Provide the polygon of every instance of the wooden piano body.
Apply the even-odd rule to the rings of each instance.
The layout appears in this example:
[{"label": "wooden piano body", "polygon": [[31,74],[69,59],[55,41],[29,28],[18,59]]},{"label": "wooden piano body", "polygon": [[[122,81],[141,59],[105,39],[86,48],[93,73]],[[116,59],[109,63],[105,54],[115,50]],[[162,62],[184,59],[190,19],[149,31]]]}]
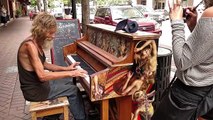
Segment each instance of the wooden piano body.
[{"label": "wooden piano body", "polygon": [[[142,57],[139,56],[142,54],[142,46],[151,42],[154,42],[155,54],[157,50],[156,48],[160,35],[157,34],[138,31],[135,33],[130,34],[125,32],[121,30],[114,32],[115,28],[116,27],[102,24],[88,24],[87,27],[87,31],[85,36],[75,42],[70,44],[63,47],[63,52],[65,61],[69,64],[72,64],[73,59],[79,58],[87,64],[87,65],[93,72],[89,74],[88,78],[79,78],[79,81],[89,96],[91,101],[97,101],[101,102],[101,120],[111,120],[115,119],[124,120],[131,120],[132,104],[132,95],[134,90],[129,91],[126,89],[130,89],[131,84],[132,84],[142,75],[144,71],[137,66],[144,66],[143,62],[139,63],[138,62]],[[110,106],[109,102],[113,98],[116,102],[116,107],[111,105]],[[109,114],[115,114],[112,111],[117,111],[115,116],[109,118]],[[135,88],[134,89],[138,90],[142,88]],[[117,109],[114,110],[113,106]],[[149,47],[152,45],[146,45]],[[137,48],[141,50],[137,51]],[[148,86],[145,90],[147,91]],[[123,93],[127,90],[128,92]],[[85,68],[82,66],[83,70]],[[151,48],[153,49],[153,45]]]}]

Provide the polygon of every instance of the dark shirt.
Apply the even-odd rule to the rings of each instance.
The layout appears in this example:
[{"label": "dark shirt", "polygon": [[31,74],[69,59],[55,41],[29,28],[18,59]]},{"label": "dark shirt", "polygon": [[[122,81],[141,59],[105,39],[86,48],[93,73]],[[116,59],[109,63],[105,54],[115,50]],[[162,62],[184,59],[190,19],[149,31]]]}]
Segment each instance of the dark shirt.
[{"label": "dark shirt", "polygon": [[[39,80],[38,76],[35,71],[29,71],[24,69],[19,60],[17,56],[17,59],[18,69],[20,84],[21,82],[21,89],[23,93],[25,99],[29,101],[43,101],[47,99],[50,89],[49,83],[48,81],[42,82]],[[39,54],[39,57],[43,65],[43,62],[44,64],[46,58],[44,54],[43,55]]]}]

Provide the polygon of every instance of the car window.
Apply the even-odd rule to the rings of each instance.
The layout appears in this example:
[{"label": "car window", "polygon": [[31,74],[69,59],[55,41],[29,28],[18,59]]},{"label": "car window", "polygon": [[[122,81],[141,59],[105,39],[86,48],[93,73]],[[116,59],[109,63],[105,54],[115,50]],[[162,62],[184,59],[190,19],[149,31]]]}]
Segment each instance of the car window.
[{"label": "car window", "polygon": [[95,8],[91,7],[90,8],[90,14],[95,14],[96,10]]},{"label": "car window", "polygon": [[148,12],[153,12],[155,11],[151,8],[146,6],[147,7],[145,7]]},{"label": "car window", "polygon": [[111,16],[111,12],[109,8],[107,8],[105,14],[105,16]]},{"label": "car window", "polygon": [[101,17],[105,17],[105,8],[99,8],[96,13],[95,16]]},{"label": "car window", "polygon": [[121,19],[134,18],[140,18],[144,16],[136,9],[132,7],[127,8],[123,7],[120,8],[112,8],[111,11],[112,15],[112,19],[117,20]]},{"label": "car window", "polygon": [[146,6],[135,6],[135,8],[136,8],[142,12],[154,12],[154,10],[153,9]]}]

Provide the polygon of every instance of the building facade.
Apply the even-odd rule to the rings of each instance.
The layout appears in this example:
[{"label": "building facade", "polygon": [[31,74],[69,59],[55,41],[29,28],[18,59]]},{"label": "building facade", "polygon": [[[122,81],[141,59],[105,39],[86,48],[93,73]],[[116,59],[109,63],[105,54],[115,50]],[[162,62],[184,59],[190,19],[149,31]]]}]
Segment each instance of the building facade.
[{"label": "building facade", "polygon": [[[0,5],[4,5],[7,11],[7,16],[8,14],[7,18],[8,16],[8,20],[15,19],[16,15],[16,12],[18,9],[23,10],[23,9],[26,5],[26,4],[30,2],[27,0],[0,0]],[[1,17],[0,19],[0,24],[1,22]]]},{"label": "building facade", "polygon": [[[153,8],[154,9],[168,9],[168,0],[137,0],[137,4],[141,4],[146,5]],[[195,2],[199,1],[198,2],[201,0],[183,0],[183,6],[192,6],[196,3]]]}]

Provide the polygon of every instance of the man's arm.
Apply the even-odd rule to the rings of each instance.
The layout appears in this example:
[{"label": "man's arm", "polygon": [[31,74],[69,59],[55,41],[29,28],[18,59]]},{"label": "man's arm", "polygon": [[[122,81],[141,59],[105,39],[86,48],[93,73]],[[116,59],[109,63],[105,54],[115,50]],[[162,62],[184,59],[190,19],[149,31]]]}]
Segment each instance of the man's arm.
[{"label": "man's arm", "polygon": [[[48,72],[44,70],[44,67],[40,60],[40,58],[38,56],[38,51],[34,44],[33,43],[29,43],[28,45],[27,43],[26,50],[27,50],[30,62],[31,63],[34,70],[37,74],[40,80],[43,81],[58,79],[68,77],[85,76],[83,75],[87,73],[87,72],[83,70],[77,70],[69,71],[53,72]],[[58,67],[54,66],[52,67],[57,67],[54,69],[59,69]]]},{"label": "man's arm", "polygon": [[64,67],[66,66],[61,66],[49,63],[45,61],[44,64],[44,68],[51,71],[69,71],[76,70],[76,65],[77,67],[80,63],[81,62],[76,62],[70,65],[71,66],[68,66]]},{"label": "man's arm", "polygon": [[53,64],[49,63],[45,61],[44,64],[44,68],[51,71],[68,71],[67,67],[65,67]]}]

